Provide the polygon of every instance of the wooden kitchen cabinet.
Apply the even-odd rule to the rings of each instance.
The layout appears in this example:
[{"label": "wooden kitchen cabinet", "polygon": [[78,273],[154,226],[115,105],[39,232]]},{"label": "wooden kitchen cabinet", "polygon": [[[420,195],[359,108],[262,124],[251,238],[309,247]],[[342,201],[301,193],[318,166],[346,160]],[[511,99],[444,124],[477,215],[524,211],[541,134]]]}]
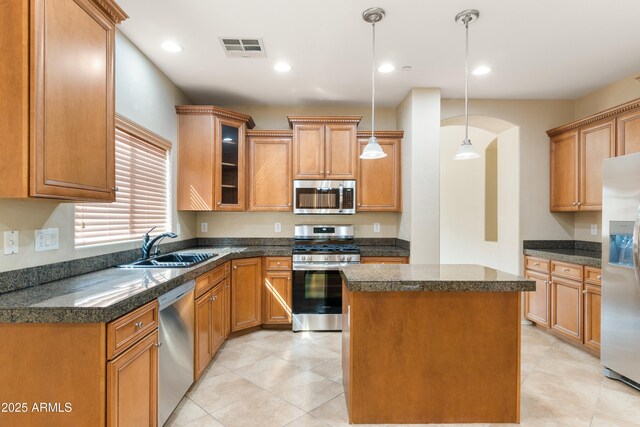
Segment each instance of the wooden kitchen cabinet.
[{"label": "wooden kitchen cabinet", "polygon": [[617,126],[617,137],[616,142],[617,156],[620,156],[640,152],[640,108],[636,108],[619,115],[616,120]]},{"label": "wooden kitchen cabinet", "polygon": [[581,211],[602,211],[602,166],[603,160],[615,156],[615,119],[610,119],[580,129],[580,163],[579,190],[578,209]]},{"label": "wooden kitchen cabinet", "polygon": [[158,329],[140,341],[115,359],[107,363],[107,427],[146,426],[154,427],[157,425],[158,383]]},{"label": "wooden kitchen cabinet", "polygon": [[600,352],[601,334],[601,287],[587,283],[583,292],[584,294],[584,345]]},{"label": "wooden kitchen cabinet", "polygon": [[233,260],[231,266],[231,331],[234,332],[262,324],[262,259],[258,257],[256,258],[250,258]]},{"label": "wooden kitchen cabinet", "polygon": [[229,262],[196,278],[195,306],[194,361],[194,381],[197,381],[209,364],[229,334],[229,318],[230,314],[229,305]]},{"label": "wooden kitchen cabinet", "polygon": [[244,136],[247,128],[252,128],[255,124],[250,116],[211,106],[196,106],[185,105],[176,107],[179,127],[178,162],[178,210],[205,211],[243,211],[245,207],[245,166],[246,160]]},{"label": "wooden kitchen cabinet", "polygon": [[551,211],[574,211],[578,209],[577,204],[579,196],[578,188],[579,170],[578,156],[579,150],[578,135],[578,131],[570,131],[565,133],[552,137],[550,142],[551,148],[550,162],[551,178]]},{"label": "wooden kitchen cabinet", "polygon": [[583,306],[582,302],[583,286],[582,282],[553,276],[551,282],[551,329],[569,339],[579,343],[583,343]]},{"label": "wooden kitchen cabinet", "polygon": [[[380,159],[373,159],[364,160],[357,157],[357,211],[381,211],[402,212],[402,205],[401,140],[403,135],[402,131],[395,132],[389,131],[376,132],[376,136],[381,147],[387,156]],[[358,148],[357,153],[361,153],[368,142],[371,132],[358,132]]]},{"label": "wooden kitchen cabinet", "polygon": [[531,292],[524,292],[524,304],[525,318],[547,328],[550,326],[549,317],[550,289],[551,284],[550,283],[549,273],[543,273],[526,270],[525,275],[526,278],[536,281],[536,290]]},{"label": "wooden kitchen cabinet", "polygon": [[292,284],[291,257],[265,257],[265,268],[263,294],[263,324],[268,325],[287,324],[291,324]]},{"label": "wooden kitchen cabinet", "polygon": [[0,147],[0,197],[36,197],[84,201],[115,201],[115,136],[114,69],[115,26],[128,17],[113,0],[17,0],[3,4],[0,24],[4,35],[0,41],[3,59],[0,69],[0,79],[3,83],[0,99],[0,133],[4,136]]},{"label": "wooden kitchen cabinet", "polygon": [[334,179],[338,180],[351,179],[356,179],[357,157],[357,124],[361,121],[362,116],[288,116],[289,122],[293,130],[293,179]]},{"label": "wooden kitchen cabinet", "polygon": [[292,185],[293,176],[292,163],[292,133],[288,131],[251,131],[247,132],[248,146],[248,211],[292,211],[293,190]]}]

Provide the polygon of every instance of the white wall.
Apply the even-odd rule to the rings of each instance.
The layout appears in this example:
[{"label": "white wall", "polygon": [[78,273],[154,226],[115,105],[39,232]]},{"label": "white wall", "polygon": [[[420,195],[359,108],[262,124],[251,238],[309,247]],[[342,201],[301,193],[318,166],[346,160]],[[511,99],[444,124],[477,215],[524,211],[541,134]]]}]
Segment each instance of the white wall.
[{"label": "white wall", "polygon": [[[135,248],[139,247],[139,242],[122,243],[88,248],[74,249],[74,204],[42,200],[12,200],[2,199],[0,203],[0,231],[16,230],[20,232],[20,253],[12,255],[0,255],[0,271],[5,271]],[[177,123],[174,104],[190,103],[185,95],[121,33],[116,32],[116,111],[143,126],[173,142],[173,150],[171,158],[173,169],[172,188],[175,189],[175,157],[177,150]],[[55,251],[34,253],[34,230],[49,227],[59,228],[60,238],[60,249]],[[180,238],[187,239],[195,236],[195,213],[178,213],[175,209],[175,200],[172,210],[173,225],[174,232],[180,223]]]},{"label": "white wall", "polygon": [[640,98],[640,80],[636,80],[640,77],[640,73],[636,73],[614,82],[575,100],[575,119],[580,119],[635,99]]},{"label": "white wall", "polygon": [[398,220],[399,238],[411,241],[411,263],[431,264],[440,262],[440,160],[440,89],[414,88],[408,94],[397,109],[397,122],[405,132],[402,155],[403,181],[403,211]]}]

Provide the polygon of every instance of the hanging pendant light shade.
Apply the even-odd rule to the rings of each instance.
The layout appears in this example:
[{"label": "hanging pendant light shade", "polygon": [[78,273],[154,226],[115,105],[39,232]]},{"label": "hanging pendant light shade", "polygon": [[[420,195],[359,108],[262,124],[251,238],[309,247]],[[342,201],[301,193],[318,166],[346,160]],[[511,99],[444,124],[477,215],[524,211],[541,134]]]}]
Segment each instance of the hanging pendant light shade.
[{"label": "hanging pendant light shade", "polygon": [[372,49],[372,125],[371,136],[360,157],[362,159],[379,159],[387,156],[387,155],[379,144],[374,134],[375,124],[375,52],[375,24],[383,19],[385,15],[385,11],[381,8],[377,7],[373,7],[365,10],[362,15],[365,22],[372,24],[372,34],[373,38]]},{"label": "hanging pendant light shade", "polygon": [[480,157],[480,155],[471,142],[468,135],[468,76],[469,72],[468,68],[469,32],[469,24],[479,18],[479,11],[472,9],[463,11],[456,15],[455,20],[458,24],[465,25],[466,38],[465,61],[465,137],[456,154],[453,160],[458,160],[475,159]]}]

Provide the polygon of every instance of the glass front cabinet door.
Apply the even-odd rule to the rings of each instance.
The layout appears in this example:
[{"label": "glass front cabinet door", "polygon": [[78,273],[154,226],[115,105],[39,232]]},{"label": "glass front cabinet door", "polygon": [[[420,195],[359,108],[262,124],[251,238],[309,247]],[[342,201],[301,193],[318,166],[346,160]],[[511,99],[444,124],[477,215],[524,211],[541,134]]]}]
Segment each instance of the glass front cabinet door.
[{"label": "glass front cabinet door", "polygon": [[242,211],[245,207],[245,182],[244,178],[245,150],[244,146],[245,122],[222,118],[217,118],[216,145],[216,156],[214,187],[215,185],[215,210],[230,211]]}]

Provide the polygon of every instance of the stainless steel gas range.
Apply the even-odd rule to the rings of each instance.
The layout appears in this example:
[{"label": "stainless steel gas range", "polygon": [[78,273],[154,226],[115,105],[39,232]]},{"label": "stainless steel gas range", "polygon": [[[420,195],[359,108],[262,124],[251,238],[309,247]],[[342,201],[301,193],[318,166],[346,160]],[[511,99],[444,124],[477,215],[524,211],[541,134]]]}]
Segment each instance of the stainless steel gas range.
[{"label": "stainless steel gas range", "polygon": [[339,270],[341,266],[360,263],[360,249],[354,242],[353,225],[295,225],[295,244],[293,249],[292,318],[293,331],[322,331],[341,330],[342,294],[342,281]]}]

